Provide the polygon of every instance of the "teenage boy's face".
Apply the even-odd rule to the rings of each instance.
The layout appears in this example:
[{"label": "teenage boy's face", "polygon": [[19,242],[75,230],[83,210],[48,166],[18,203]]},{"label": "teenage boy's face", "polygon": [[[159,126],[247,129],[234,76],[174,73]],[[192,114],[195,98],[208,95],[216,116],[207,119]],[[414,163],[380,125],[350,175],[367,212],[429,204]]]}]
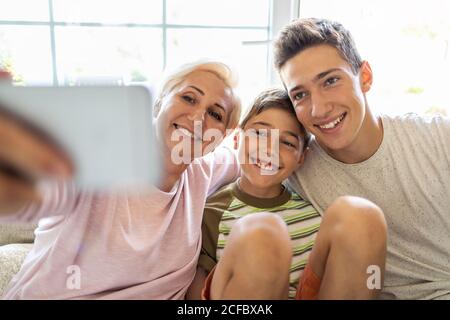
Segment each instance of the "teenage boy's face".
[{"label": "teenage boy's face", "polygon": [[240,133],[239,146],[239,158],[243,174],[255,187],[266,188],[279,184],[295,171],[303,162],[304,158],[303,149],[303,138],[298,121],[295,116],[287,111],[276,108],[270,108],[251,118]]},{"label": "teenage boy's face", "polygon": [[[184,81],[163,98],[161,108],[156,116],[156,126],[159,139],[169,151],[180,149],[181,156],[191,160],[196,157],[205,154],[206,150],[210,150],[220,142],[215,139],[205,139],[205,132],[211,129],[220,132],[221,137],[224,136],[233,106],[231,91],[216,75],[210,72],[202,71],[194,71],[186,77]],[[193,154],[196,149],[201,151],[200,155]],[[182,154],[186,149],[191,153],[187,155]]]},{"label": "teenage boy's face", "polygon": [[336,151],[352,150],[362,130],[366,130],[364,120],[366,114],[364,93],[368,91],[372,82],[372,75],[369,64],[365,61],[356,76],[348,63],[342,58],[337,49],[328,45],[320,45],[306,49],[287,61],[280,71],[281,78],[287,90],[296,110],[298,120],[303,124],[308,131],[315,135],[316,140],[325,150]]}]

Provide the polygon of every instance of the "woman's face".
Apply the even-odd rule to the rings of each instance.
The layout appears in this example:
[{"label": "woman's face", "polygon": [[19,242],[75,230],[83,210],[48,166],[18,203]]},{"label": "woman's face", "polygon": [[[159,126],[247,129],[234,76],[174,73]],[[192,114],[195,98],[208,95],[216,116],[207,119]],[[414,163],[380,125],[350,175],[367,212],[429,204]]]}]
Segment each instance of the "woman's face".
[{"label": "woman's face", "polygon": [[176,87],[162,99],[161,107],[156,117],[157,136],[164,150],[170,152],[173,163],[178,164],[182,163],[188,164],[195,158],[202,156],[214,149],[221,141],[225,134],[232,109],[232,91],[215,74],[205,71],[194,71],[185,78],[183,82]]}]

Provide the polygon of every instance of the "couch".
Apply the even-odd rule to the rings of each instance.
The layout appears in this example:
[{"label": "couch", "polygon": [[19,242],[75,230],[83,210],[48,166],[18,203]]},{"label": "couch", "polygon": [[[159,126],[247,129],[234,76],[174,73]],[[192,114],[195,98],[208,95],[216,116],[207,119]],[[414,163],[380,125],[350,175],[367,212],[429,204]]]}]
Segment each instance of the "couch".
[{"label": "couch", "polygon": [[34,231],[37,225],[33,224],[0,224],[0,297],[2,296],[5,289],[11,279],[19,270],[26,256],[32,248],[34,240]]}]

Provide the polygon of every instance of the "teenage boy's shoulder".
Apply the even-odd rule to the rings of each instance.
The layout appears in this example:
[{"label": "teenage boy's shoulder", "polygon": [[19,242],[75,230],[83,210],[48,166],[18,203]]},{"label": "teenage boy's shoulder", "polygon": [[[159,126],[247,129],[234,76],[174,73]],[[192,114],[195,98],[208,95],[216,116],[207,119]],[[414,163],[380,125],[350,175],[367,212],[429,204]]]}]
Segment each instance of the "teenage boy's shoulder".
[{"label": "teenage boy's shoulder", "polygon": [[382,115],[380,116],[383,122],[389,121],[394,125],[403,125],[408,128],[422,128],[420,127],[429,128],[434,126],[437,127],[441,127],[449,129],[450,125],[450,118],[446,116],[440,114],[424,115],[420,115],[412,112],[401,115],[397,115],[393,116],[389,115]]},{"label": "teenage boy's shoulder", "polygon": [[437,154],[441,154],[443,152],[450,156],[450,145],[448,142],[448,138],[450,134],[450,118],[439,115],[420,115],[413,113],[408,113],[408,114],[397,116],[383,116],[381,117],[386,138],[391,140],[395,143],[401,143],[404,145],[416,146],[418,150],[422,150],[427,153],[432,152],[437,152]]}]

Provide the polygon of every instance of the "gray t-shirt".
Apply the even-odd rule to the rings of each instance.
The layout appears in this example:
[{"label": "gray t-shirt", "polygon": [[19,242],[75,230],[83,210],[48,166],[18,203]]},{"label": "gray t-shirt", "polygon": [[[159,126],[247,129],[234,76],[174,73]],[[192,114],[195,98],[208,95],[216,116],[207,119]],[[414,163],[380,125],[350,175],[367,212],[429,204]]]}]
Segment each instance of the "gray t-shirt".
[{"label": "gray t-shirt", "polygon": [[313,140],[304,165],[290,179],[290,184],[296,191],[309,200],[322,213],[339,196],[350,195],[363,197],[372,201],[383,210],[388,224],[388,249],[385,282],[381,298],[418,299],[450,299],[450,119],[441,117],[425,118],[411,114],[400,117],[381,116],[384,130],[383,140],[379,148],[373,156],[367,160],[356,164],[345,164],[332,158]]}]

